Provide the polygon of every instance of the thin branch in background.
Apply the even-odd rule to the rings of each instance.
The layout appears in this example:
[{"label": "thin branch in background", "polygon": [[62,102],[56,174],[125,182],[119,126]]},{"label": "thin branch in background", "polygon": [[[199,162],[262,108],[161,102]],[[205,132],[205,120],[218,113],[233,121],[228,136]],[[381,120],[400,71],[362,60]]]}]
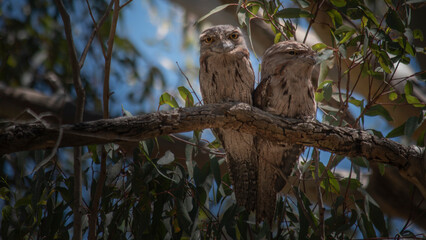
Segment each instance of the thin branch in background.
[{"label": "thin branch in background", "polygon": [[[322,196],[321,189],[321,181],[319,177],[319,153],[318,149],[314,148],[313,151],[313,159],[315,163],[315,181],[317,188],[317,202],[319,209],[319,219],[318,230],[320,238],[321,239],[325,239],[325,232],[324,213],[325,209],[324,209]],[[328,172],[326,168],[323,173]]]},{"label": "thin branch in background", "polygon": [[109,99],[110,95],[109,88],[110,75],[111,65],[112,53],[114,42],[114,38],[115,36],[119,13],[120,10],[119,5],[119,0],[114,0],[114,5],[113,16],[109,34],[109,36],[107,44],[107,54],[105,60],[104,80],[103,89],[103,115],[104,119],[108,119],[109,117]]},{"label": "thin branch in background", "polygon": [[[55,3],[57,6],[64,24],[65,33],[67,41],[68,46],[69,56],[73,73],[72,76],[74,87],[77,95],[76,102],[75,122],[79,123],[83,121],[83,117],[85,100],[85,91],[82,84],[81,80],[80,71],[80,67],[79,63],[77,59],[77,55],[74,42],[73,41],[72,30],[71,28],[70,17],[65,8],[62,0],[55,0]],[[73,214],[74,223],[73,224],[73,240],[82,240],[82,213],[81,209],[82,199],[82,184],[81,159],[82,147],[74,147],[74,188],[73,193],[74,197]]]},{"label": "thin branch in background", "polygon": [[[114,41],[119,14],[120,8],[119,4],[119,0],[114,0],[114,6],[112,22],[110,28],[108,43],[107,54],[105,60],[104,80],[103,89],[103,119],[109,119],[109,98],[110,96],[109,87],[112,53]],[[98,212],[99,204],[101,198],[106,177],[106,162],[107,156],[106,152],[104,148],[102,148],[101,158],[101,162],[99,178],[96,188],[95,193],[92,200],[92,208],[90,209],[89,222],[89,239],[94,240],[97,238],[96,233],[96,228],[98,216]]]},{"label": "thin branch in background", "polygon": [[[84,64],[86,57],[90,47],[93,40],[96,35],[100,38],[98,34],[99,30],[107,18],[112,8],[114,1],[115,0],[111,0],[111,1],[106,10],[104,14],[99,21],[99,22],[97,25],[92,15],[90,6],[88,0],[86,0],[89,11],[93,21],[95,25],[90,37],[80,58],[79,64],[80,68],[82,68]],[[101,43],[102,50],[104,54],[105,57],[105,50],[104,50],[102,42]]]},{"label": "thin branch in background", "polygon": [[308,28],[307,28],[305,36],[303,40],[303,43],[305,43],[311,27],[312,27],[313,22],[314,23],[319,11],[319,10],[324,2],[324,0],[323,0],[319,3],[318,3],[316,11],[314,15],[314,16],[309,23]]},{"label": "thin branch in background", "polygon": [[226,156],[226,153],[219,152],[213,151],[210,149],[205,147],[199,146],[200,145],[188,141],[184,139],[178,137],[173,134],[169,134],[169,136],[177,140],[182,142],[196,147],[202,150],[206,150],[207,151],[211,154],[213,154],[217,156],[224,157]]},{"label": "thin branch in background", "polygon": [[120,10],[133,1],[134,0],[128,0],[128,1],[120,6]]},{"label": "thin branch in background", "polygon": [[188,78],[182,70],[179,64],[178,63],[177,61],[176,63],[181,73],[186,79],[193,93],[196,97],[199,102],[200,105],[202,105],[200,98],[198,96],[192,86]]}]

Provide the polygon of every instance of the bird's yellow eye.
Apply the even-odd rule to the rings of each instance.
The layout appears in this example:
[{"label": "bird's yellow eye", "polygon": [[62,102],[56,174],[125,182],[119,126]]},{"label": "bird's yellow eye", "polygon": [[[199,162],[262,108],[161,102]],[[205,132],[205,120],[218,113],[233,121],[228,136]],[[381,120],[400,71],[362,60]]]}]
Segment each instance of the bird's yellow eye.
[{"label": "bird's yellow eye", "polygon": [[231,38],[229,39],[234,39],[234,40],[238,38],[239,36],[239,34],[237,33],[232,33],[229,37]]},{"label": "bird's yellow eye", "polygon": [[213,38],[211,37],[206,37],[204,40],[205,43],[209,43],[213,42]]}]

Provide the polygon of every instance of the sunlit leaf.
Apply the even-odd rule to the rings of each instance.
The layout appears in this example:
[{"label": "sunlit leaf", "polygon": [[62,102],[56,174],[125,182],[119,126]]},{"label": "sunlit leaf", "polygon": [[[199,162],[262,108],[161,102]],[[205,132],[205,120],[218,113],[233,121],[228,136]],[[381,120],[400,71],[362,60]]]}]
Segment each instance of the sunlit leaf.
[{"label": "sunlit leaf", "polygon": [[[343,38],[343,39],[340,40],[339,44],[342,44],[348,41],[352,36],[355,32],[356,31],[349,31],[351,32],[347,32]],[[347,54],[342,54],[343,56]]]},{"label": "sunlit leaf", "polygon": [[121,105],[122,111],[122,115],[128,117],[133,116],[130,112],[125,109],[124,108],[123,104]]},{"label": "sunlit leaf", "polygon": [[165,153],[165,155],[158,160],[157,163],[157,164],[161,165],[165,165],[169,164],[175,160],[174,154],[169,150],[168,149]]},{"label": "sunlit leaf", "polygon": [[200,22],[204,20],[210,16],[232,5],[236,5],[233,3],[229,4],[227,4],[221,5],[215,8],[195,22],[195,25],[200,23]]},{"label": "sunlit leaf", "polygon": [[414,29],[413,31],[413,35],[414,39],[420,39],[418,40],[422,41],[424,40],[423,33],[420,29]]},{"label": "sunlit leaf", "polygon": [[404,88],[405,97],[408,103],[412,104],[415,107],[424,107],[424,104],[421,103],[418,98],[412,95],[413,91],[412,81],[407,81],[407,82]]},{"label": "sunlit leaf", "polygon": [[341,26],[334,31],[335,36],[336,35],[339,35],[343,33],[351,32],[355,32],[356,30],[353,28],[347,25],[343,25]]},{"label": "sunlit leaf", "polygon": [[185,103],[185,107],[190,107],[194,106],[194,101],[193,97],[191,93],[186,87],[182,86],[178,87],[179,92],[181,97],[184,99]]},{"label": "sunlit leaf", "polygon": [[398,94],[395,92],[391,92],[389,95],[389,100],[393,101],[397,99],[398,98]]},{"label": "sunlit leaf", "polygon": [[334,6],[338,7],[342,7],[346,6],[346,1],[344,0],[330,0],[330,1]]},{"label": "sunlit leaf", "polygon": [[319,43],[315,44],[311,47],[313,51],[314,50],[315,51],[319,51],[327,47],[327,45],[323,43]]},{"label": "sunlit leaf", "polygon": [[296,1],[302,8],[306,8],[309,7],[310,4],[309,1],[303,0],[296,0]]},{"label": "sunlit leaf", "polygon": [[342,25],[343,21],[343,19],[341,15],[337,10],[333,9],[332,9],[328,11],[327,12],[327,13],[330,17],[332,21],[334,27],[338,27]]},{"label": "sunlit leaf", "polygon": [[178,108],[179,106],[177,102],[174,97],[169,94],[170,93],[164,92],[160,97],[159,104],[160,106],[166,104],[174,108]]},{"label": "sunlit leaf", "polygon": [[308,11],[303,9],[297,8],[286,8],[279,11],[275,14],[276,17],[285,18],[295,18],[308,17],[312,17],[312,14]]}]

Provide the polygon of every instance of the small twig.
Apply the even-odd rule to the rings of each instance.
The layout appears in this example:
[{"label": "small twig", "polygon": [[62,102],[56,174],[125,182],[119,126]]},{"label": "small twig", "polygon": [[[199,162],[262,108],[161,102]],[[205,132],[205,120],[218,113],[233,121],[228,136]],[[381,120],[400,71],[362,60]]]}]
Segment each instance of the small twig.
[{"label": "small twig", "polygon": [[[98,31],[108,16],[110,11],[111,11],[114,1],[115,0],[111,0],[111,1],[106,10],[104,14],[99,21],[99,22],[97,25],[91,13],[90,5],[89,5],[88,1],[86,1],[93,21],[95,25],[90,37],[80,58],[79,63],[80,68],[82,68],[84,64],[86,57],[92,42],[94,38],[98,33]],[[104,50],[102,42],[101,41],[101,46],[104,53]],[[98,34],[99,39],[100,41],[100,38]]]},{"label": "small twig", "polygon": [[120,10],[133,1],[134,0],[128,0],[127,2],[120,6]]},{"label": "small twig", "polygon": [[178,67],[178,68],[183,76],[185,77],[193,93],[196,97],[199,102],[200,105],[202,105],[200,98],[198,96],[192,86],[188,78],[182,70],[177,61],[176,62],[176,63]]},{"label": "small twig", "polygon": [[310,20],[309,25],[306,31],[305,37],[304,38],[303,43],[305,43],[311,27],[312,27],[312,25],[315,21],[315,20],[317,17],[319,10],[321,7],[324,1],[325,0],[321,1],[318,5],[315,13],[313,19],[311,19],[311,22]]},{"label": "small twig", "polygon": [[178,137],[172,134],[169,134],[169,136],[177,140],[182,142],[196,147],[200,149],[209,151],[209,153],[214,154],[214,155],[223,157],[226,156],[226,153],[219,152],[213,151],[211,149],[204,147],[199,146],[199,145],[188,141],[184,139]]},{"label": "small twig", "polygon": [[109,34],[107,54],[105,60],[104,80],[103,89],[103,115],[104,119],[110,118],[109,117],[109,96],[110,98],[109,89],[110,72],[111,66],[112,53],[114,42],[114,38],[115,36],[119,13],[120,8],[119,7],[119,0],[114,0],[114,5],[113,16]]}]

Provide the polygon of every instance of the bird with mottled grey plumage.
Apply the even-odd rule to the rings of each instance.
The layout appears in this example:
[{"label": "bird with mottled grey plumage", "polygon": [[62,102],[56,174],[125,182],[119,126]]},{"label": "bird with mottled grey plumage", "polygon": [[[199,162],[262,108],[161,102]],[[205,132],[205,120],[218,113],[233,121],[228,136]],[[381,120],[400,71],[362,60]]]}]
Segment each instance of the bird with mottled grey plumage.
[{"label": "bird with mottled grey plumage", "polygon": [[[247,47],[241,30],[237,27],[229,25],[219,25],[204,30],[200,36],[200,69],[199,76],[201,93],[205,104],[226,102],[243,102],[252,105],[252,93],[254,89],[255,76],[251,64]],[[217,135],[227,153],[227,164],[233,184],[237,203],[250,211],[255,209],[256,197],[257,164],[254,152],[253,136],[233,130],[218,129],[214,129],[215,134]]]},{"label": "bird with mottled grey plumage", "polygon": [[[316,105],[314,97],[314,88],[311,82],[311,76],[315,62],[314,58],[315,54],[307,45],[294,41],[286,41],[275,44],[265,51],[261,65],[261,81],[254,93],[254,105],[259,108],[270,113],[284,117],[309,120],[315,118],[316,109]],[[271,223],[274,217],[277,195],[286,183],[285,178],[290,175],[299,157],[305,149],[302,145],[294,144],[289,144],[279,145],[273,142],[260,138],[256,138],[255,141],[258,157],[258,187],[256,209],[256,215],[257,221],[266,220]]]}]

